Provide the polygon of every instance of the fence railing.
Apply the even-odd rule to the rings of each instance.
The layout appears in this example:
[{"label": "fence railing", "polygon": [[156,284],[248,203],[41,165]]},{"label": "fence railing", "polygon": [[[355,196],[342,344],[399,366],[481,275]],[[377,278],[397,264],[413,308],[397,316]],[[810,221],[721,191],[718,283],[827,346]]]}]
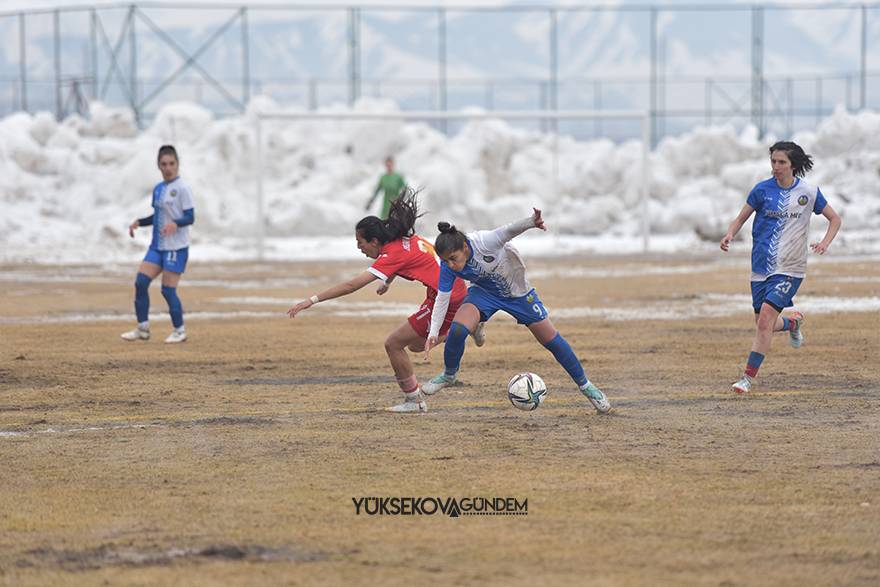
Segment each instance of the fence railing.
[{"label": "fence railing", "polygon": [[[18,45],[18,55],[0,54],[0,112],[50,110],[60,118],[71,112],[82,111],[92,98],[130,106],[139,122],[149,120],[166,100],[191,99],[222,115],[241,112],[253,95],[267,94],[285,103],[311,109],[338,102],[352,103],[365,96],[393,98],[404,108],[448,110],[469,106],[545,110],[621,108],[641,108],[650,112],[652,141],[696,124],[753,123],[760,131],[790,134],[801,127],[812,126],[840,104],[848,109],[880,108],[880,71],[868,69],[868,57],[880,29],[880,3],[631,5],[609,6],[457,6],[435,7],[389,6],[356,7],[297,5],[174,4],[142,2],[134,4],[87,6],[0,13],[0,32],[7,38],[7,47]],[[461,15],[518,15],[535,14],[536,28],[546,35],[545,75],[520,78],[449,76],[450,29]],[[855,34],[849,67],[794,75],[776,75],[766,72],[768,28],[775,30],[787,10],[803,19],[844,14]],[[626,76],[560,74],[560,62],[571,59],[571,54],[560,55],[560,29],[577,15],[625,15],[645,40],[638,71]],[[667,73],[669,46],[680,39],[663,22],[667,15],[697,14],[708,23],[736,14],[740,35],[748,41],[750,69],[741,75],[685,76]],[[295,24],[280,18],[267,25],[265,15],[281,13],[303,19],[305,14],[345,19],[344,33],[335,49],[346,70],[335,75],[302,77],[301,72],[284,72],[284,61],[265,65],[272,57],[255,53],[263,28],[269,26],[282,39]],[[366,17],[390,12],[413,14],[422,21],[430,21],[432,63],[424,78],[364,74],[363,30]],[[197,44],[185,44],[173,33],[194,23],[166,24],[156,13],[173,15],[195,10],[217,14]],[[178,60],[162,77],[147,77],[142,72],[160,49]],[[621,138],[638,134],[637,129],[609,128],[599,119],[576,132]],[[227,60],[220,68],[203,65],[206,55],[219,47]]]}]

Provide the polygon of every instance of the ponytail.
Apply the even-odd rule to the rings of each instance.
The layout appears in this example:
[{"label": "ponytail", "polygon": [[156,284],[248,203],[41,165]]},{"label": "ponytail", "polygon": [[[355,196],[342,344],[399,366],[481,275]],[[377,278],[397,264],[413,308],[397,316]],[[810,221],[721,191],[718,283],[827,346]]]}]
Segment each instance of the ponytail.
[{"label": "ponytail", "polygon": [[402,191],[401,195],[393,201],[390,207],[387,220],[383,220],[375,216],[369,216],[362,219],[356,224],[356,229],[367,242],[376,239],[382,245],[395,240],[415,234],[415,225],[417,220],[421,215],[418,210],[417,195],[420,191],[407,186]]}]

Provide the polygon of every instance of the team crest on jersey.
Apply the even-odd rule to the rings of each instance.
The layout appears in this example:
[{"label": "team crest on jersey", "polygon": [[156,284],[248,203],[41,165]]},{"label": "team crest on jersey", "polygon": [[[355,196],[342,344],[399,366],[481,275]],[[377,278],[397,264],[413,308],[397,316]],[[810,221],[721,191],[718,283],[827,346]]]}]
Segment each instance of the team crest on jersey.
[{"label": "team crest on jersey", "polygon": [[484,262],[489,263],[491,263],[495,261],[495,259],[493,256],[485,255],[487,256],[483,256],[483,258]]},{"label": "team crest on jersey", "polygon": [[528,294],[526,298],[527,302],[531,304],[532,303],[534,302],[535,298],[534,294],[530,293],[531,294]]},{"label": "team crest on jersey", "polygon": [[808,201],[808,197],[806,195],[802,195],[797,199],[798,203],[802,206],[806,205]]},{"label": "team crest on jersey", "polygon": [[176,197],[177,193],[177,191],[176,189],[172,189],[170,192],[170,196],[172,197]]}]

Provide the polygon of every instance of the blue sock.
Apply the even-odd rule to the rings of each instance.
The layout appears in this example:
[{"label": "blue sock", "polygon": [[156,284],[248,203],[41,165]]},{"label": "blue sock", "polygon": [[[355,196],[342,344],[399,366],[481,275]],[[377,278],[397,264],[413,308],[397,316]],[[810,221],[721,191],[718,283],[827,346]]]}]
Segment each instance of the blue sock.
[{"label": "blue sock", "polygon": [[557,335],[549,342],[544,345],[553,355],[557,361],[566,371],[578,386],[580,387],[587,383],[588,379],[580,362],[568,343],[557,331]]},{"label": "blue sock", "polygon": [[183,309],[179,298],[176,292],[176,288],[169,287],[163,285],[161,289],[163,296],[167,301],[172,322],[175,329],[180,328],[183,324]]},{"label": "blue sock", "polygon": [[783,325],[781,330],[784,331],[790,331],[791,329],[791,321],[787,318],[783,317],[782,319]]},{"label": "blue sock", "polygon": [[144,273],[139,272],[136,277],[135,284],[135,300],[134,305],[138,323],[141,324],[148,321],[150,301],[148,291],[152,279]]},{"label": "blue sock", "polygon": [[749,356],[747,360],[747,365],[745,370],[745,374],[752,378],[756,377],[758,371],[766,355],[752,351]]},{"label": "blue sock", "polygon": [[464,352],[466,339],[470,332],[465,326],[460,323],[453,321],[447,334],[444,349],[444,374],[450,378],[455,376],[460,367],[460,362]]}]

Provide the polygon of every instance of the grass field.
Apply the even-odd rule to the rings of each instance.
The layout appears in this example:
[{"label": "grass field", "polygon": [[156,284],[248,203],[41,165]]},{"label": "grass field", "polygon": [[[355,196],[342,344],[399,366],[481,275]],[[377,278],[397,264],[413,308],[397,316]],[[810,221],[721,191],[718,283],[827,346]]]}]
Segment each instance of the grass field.
[{"label": "grass field", "polygon": [[[287,319],[289,304],[365,268],[367,263],[303,264],[192,264],[180,287],[190,340],[180,346],[161,343],[170,330],[167,315],[154,316],[151,341],[125,344],[118,335],[132,326],[133,266],[95,268],[3,266],[0,275],[0,584],[327,585],[880,585],[880,268],[875,257],[814,258],[797,301],[806,314],[804,347],[795,351],[777,334],[753,394],[737,397],[730,390],[750,349],[752,330],[746,257],[718,256],[527,259],[531,279],[560,329],[615,407],[612,416],[597,416],[547,351],[505,316],[490,321],[484,348],[468,344],[458,385],[429,399],[429,414],[400,416],[381,411],[400,399],[381,343],[422,299],[423,288],[397,281],[381,299],[371,289]],[[512,497],[529,502],[527,516],[356,515],[352,497]],[[546,403],[532,414],[514,410],[505,397],[507,379],[525,369],[542,375],[550,390]],[[443,363],[439,348],[428,365],[415,356],[419,379],[436,375]],[[167,311],[156,283],[151,290],[154,311]]]}]

